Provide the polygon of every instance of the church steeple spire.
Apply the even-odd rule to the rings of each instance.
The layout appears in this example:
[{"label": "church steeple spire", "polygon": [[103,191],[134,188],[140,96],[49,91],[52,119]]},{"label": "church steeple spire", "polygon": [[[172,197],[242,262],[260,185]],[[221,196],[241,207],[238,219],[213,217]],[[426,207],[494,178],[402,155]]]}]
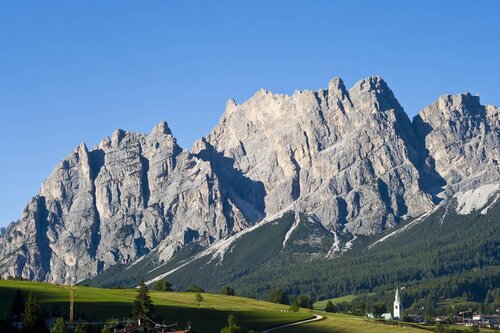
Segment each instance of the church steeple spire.
[{"label": "church steeple spire", "polygon": [[401,317],[401,304],[399,291],[399,287],[396,288],[395,299],[393,309],[393,318],[396,319],[400,319]]}]

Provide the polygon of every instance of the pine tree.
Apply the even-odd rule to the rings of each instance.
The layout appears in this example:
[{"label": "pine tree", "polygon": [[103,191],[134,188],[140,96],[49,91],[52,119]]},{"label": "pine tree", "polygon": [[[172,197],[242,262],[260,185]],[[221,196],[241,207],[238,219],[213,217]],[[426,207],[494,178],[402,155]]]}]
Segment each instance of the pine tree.
[{"label": "pine tree", "polygon": [[155,284],[155,290],[160,291],[173,291],[172,286],[172,284],[166,280],[158,280]]},{"label": "pine tree", "polygon": [[221,294],[226,295],[234,296],[235,294],[235,292],[233,288],[229,286],[224,286],[221,290]]},{"label": "pine tree", "polygon": [[313,303],[310,296],[301,294],[297,297],[297,302],[299,305],[299,307],[306,308],[312,308],[312,305]]},{"label": "pine tree", "polygon": [[117,319],[108,319],[103,327],[101,331],[101,333],[113,333],[115,325],[119,322],[118,321]]},{"label": "pine tree", "polygon": [[269,301],[275,303],[283,304],[285,305],[289,304],[289,300],[288,296],[283,289],[273,289],[269,294]]},{"label": "pine tree", "polygon": [[152,318],[154,314],[153,303],[149,295],[149,292],[147,287],[145,284],[143,279],[141,279],[137,294],[134,300],[133,305],[132,313],[135,320],[141,319],[141,321],[147,320],[147,317]]},{"label": "pine tree", "polygon": [[87,333],[88,328],[88,324],[84,322],[85,323],[78,324],[75,328],[74,333]]},{"label": "pine tree", "polygon": [[57,319],[50,331],[50,333],[67,333],[67,332],[64,320],[61,316],[60,318]]},{"label": "pine tree", "polygon": [[376,318],[380,318],[384,312],[385,313],[387,311],[387,307],[385,303],[378,303],[373,306],[373,313],[375,317]]},{"label": "pine tree", "polygon": [[22,321],[23,327],[23,333],[34,333],[45,332],[46,330],[45,324],[42,315],[38,302],[35,296],[31,293],[30,293],[26,302],[24,309],[23,317]]},{"label": "pine tree", "polygon": [[227,319],[228,325],[225,327],[221,329],[220,333],[238,333],[242,332],[242,330],[241,326],[237,323],[237,319],[235,315],[233,314],[229,314]]},{"label": "pine tree", "polygon": [[335,308],[331,300],[328,300],[328,301],[325,308],[325,312],[334,312],[335,310]]}]

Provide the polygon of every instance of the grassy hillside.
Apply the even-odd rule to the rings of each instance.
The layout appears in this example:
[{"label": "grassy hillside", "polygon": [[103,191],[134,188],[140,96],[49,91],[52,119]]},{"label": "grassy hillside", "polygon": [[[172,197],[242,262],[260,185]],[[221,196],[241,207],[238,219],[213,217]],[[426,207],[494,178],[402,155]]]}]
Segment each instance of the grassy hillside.
[{"label": "grassy hillside", "polygon": [[[326,318],[323,320],[286,328],[276,331],[280,333],[366,333],[419,333],[434,332],[434,327],[393,321],[386,321],[369,319],[361,317],[339,314],[321,314]],[[470,328],[455,325],[450,327],[457,330],[465,332],[469,332]],[[498,332],[494,330],[482,328],[479,332]]]},{"label": "grassy hillside", "polygon": [[[178,322],[182,329],[189,320],[196,332],[218,332],[224,326],[228,313],[234,313],[244,328],[258,330],[312,317],[311,313],[303,311],[297,313],[289,312],[280,312],[290,307],[272,303],[234,296],[228,296],[204,293],[203,300],[200,305],[196,302],[194,293],[180,292],[156,292],[152,291],[151,294],[158,320],[168,323]],[[90,321],[102,321],[107,319],[129,317],[132,305],[132,301],[136,293],[135,289],[106,289],[86,287],[77,287],[75,302],[75,315]],[[8,316],[15,293],[17,289],[21,290],[25,300],[29,292],[36,294],[43,308],[46,313],[58,312],[62,315],[67,315],[69,306],[69,291],[67,287],[44,283],[20,281],[8,281],[2,280],[0,284],[0,317]]]},{"label": "grassy hillside", "polygon": [[[247,298],[204,293],[203,300],[199,305],[195,300],[194,293],[180,292],[151,292],[151,296],[153,300],[158,321],[169,323],[177,322],[181,328],[189,321],[195,331],[204,333],[217,332],[224,326],[228,313],[234,313],[246,331],[251,329],[260,331],[266,328],[277,326],[313,317],[313,310],[301,309],[298,313],[281,311],[287,310],[288,306],[271,303]],[[388,322],[341,314],[320,313],[326,318],[318,322],[303,324],[276,331],[282,333],[308,332],[315,333],[329,332],[336,333],[353,333],[360,332],[383,333],[421,333],[434,330],[432,326],[426,327],[404,323]],[[106,319],[128,317],[131,311],[131,303],[136,293],[135,289],[107,289],[87,287],[77,287],[75,302],[75,310],[78,317],[82,317],[89,321],[102,321]],[[0,280],[0,318],[8,316],[15,292],[19,289],[25,298],[30,291],[36,294],[45,313],[59,312],[58,316],[67,315],[69,294],[68,287],[44,283],[21,281],[10,281]]]},{"label": "grassy hillside", "polygon": [[332,333],[362,333],[366,332],[375,333],[411,333],[416,332],[425,333],[433,330],[433,327],[421,328],[420,326],[408,324],[397,325],[401,323],[391,322],[383,322],[349,315],[337,314],[322,314],[326,319],[317,322],[313,322],[293,327],[286,328],[277,332],[282,333],[321,333],[325,332]]},{"label": "grassy hillside", "polygon": [[324,310],[328,301],[330,300],[333,304],[336,304],[346,302],[351,302],[355,299],[361,296],[371,296],[375,294],[373,293],[369,293],[365,294],[352,294],[334,298],[324,300],[316,302],[313,305],[314,309],[320,310]]},{"label": "grassy hillside", "polygon": [[[282,312],[290,307],[282,305],[246,298],[204,293],[203,300],[199,306],[195,300],[194,293],[180,292],[157,292],[152,291],[151,296],[153,300],[158,319],[170,323],[178,322],[181,328],[189,321],[196,332],[219,332],[224,325],[228,314],[233,312],[245,329],[261,330],[265,328],[277,326],[312,317],[313,312],[302,308],[298,313],[290,312]],[[135,289],[107,289],[87,287],[77,287],[75,302],[75,313],[89,321],[101,321],[107,319],[128,317],[131,311],[131,303],[136,293]],[[60,312],[59,316],[68,314],[69,287],[43,283],[22,281],[0,280],[0,317],[8,316],[15,292],[19,289],[25,298],[30,291],[36,294],[45,313]],[[283,329],[277,332],[368,332],[379,333],[421,332],[421,329],[390,326],[373,320],[369,320],[359,317],[337,314],[323,314],[326,318],[320,322],[302,325],[293,328]]]}]

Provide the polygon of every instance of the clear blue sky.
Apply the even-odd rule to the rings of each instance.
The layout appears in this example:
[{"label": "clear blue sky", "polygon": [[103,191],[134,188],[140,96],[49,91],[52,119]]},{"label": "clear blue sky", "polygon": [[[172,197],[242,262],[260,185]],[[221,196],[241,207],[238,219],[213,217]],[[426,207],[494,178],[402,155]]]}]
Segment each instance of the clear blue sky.
[{"label": "clear blue sky", "polygon": [[341,76],[348,87],[363,77],[379,74],[386,80],[411,117],[441,94],[465,92],[480,93],[483,104],[500,104],[500,1],[237,1],[18,1],[2,0],[0,6],[0,227],[18,218],[29,199],[38,192],[41,183],[57,163],[83,141],[90,147],[117,128],[148,133],[159,120],[166,119],[182,147],[190,148],[195,139],[208,133],[224,111],[226,100],[232,97],[239,103],[251,96],[261,87],[279,93],[291,93],[296,89],[318,89],[327,86],[330,77]]}]

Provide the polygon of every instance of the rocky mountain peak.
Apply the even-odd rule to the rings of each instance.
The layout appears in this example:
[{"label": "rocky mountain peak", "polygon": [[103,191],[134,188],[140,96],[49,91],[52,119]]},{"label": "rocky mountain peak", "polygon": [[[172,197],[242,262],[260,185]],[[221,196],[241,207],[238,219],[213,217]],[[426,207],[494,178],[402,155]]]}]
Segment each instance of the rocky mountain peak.
[{"label": "rocky mountain peak", "polygon": [[226,112],[230,112],[236,108],[237,106],[237,104],[233,98],[230,98],[226,103]]},{"label": "rocky mountain peak", "polygon": [[[457,191],[500,182],[500,120],[498,107],[479,105],[479,98],[470,94],[445,95],[424,109],[412,124],[391,90],[380,76],[372,76],[359,81],[348,91],[340,78],[333,78],[326,89],[297,91],[293,95],[277,94],[262,89],[245,102],[238,104],[231,98],[221,119],[209,135],[195,142],[191,152],[181,150],[165,121],[158,122],[149,135],[117,130],[90,151],[83,143],[59,163],[43,184],[40,193],[31,200],[20,221],[10,226],[0,238],[0,274],[58,282],[67,282],[74,269],[78,280],[89,278],[114,265],[126,265],[152,252],[167,262],[179,249],[193,242],[202,248],[261,222],[265,218],[293,209],[305,213],[336,240],[330,252],[338,251],[355,235],[372,235],[394,227],[406,217],[417,217],[435,208],[438,193],[450,196]],[[28,249],[23,244],[35,244]]]},{"label": "rocky mountain peak", "polygon": [[167,122],[163,120],[158,123],[158,124],[154,126],[151,132],[151,135],[155,136],[160,135],[172,135],[172,132],[169,127]]},{"label": "rocky mountain peak", "polygon": [[480,98],[469,93],[463,93],[461,94],[449,94],[441,95],[438,100],[424,108],[415,118],[418,120],[419,118],[435,125],[440,121],[448,120],[463,121],[466,119],[477,118],[485,118],[487,108],[480,104]]},{"label": "rocky mountain peak", "polygon": [[383,89],[388,89],[387,83],[380,76],[376,75],[375,76],[371,76],[358,81],[354,86],[355,90],[358,85],[360,90],[374,90],[378,92],[379,92]]},{"label": "rocky mountain peak", "polygon": [[127,133],[127,132],[121,129],[116,129],[113,133],[111,139],[111,146],[115,147],[119,145],[121,141],[125,136]]},{"label": "rocky mountain peak", "polygon": [[481,106],[479,96],[474,96],[469,93],[451,95],[442,95],[438,100],[424,108],[414,119],[414,126],[417,132],[424,142],[426,148],[435,162],[434,168],[447,182],[447,190],[451,193],[476,187],[480,183],[486,184],[500,180],[500,168],[498,164],[500,157],[500,141],[499,130],[500,122],[494,117],[495,109]]},{"label": "rocky mountain peak", "polygon": [[192,154],[198,154],[203,151],[208,149],[208,145],[205,137],[202,137],[194,142],[192,147],[191,150]]},{"label": "rocky mountain peak", "polygon": [[329,82],[328,86],[328,90],[335,91],[344,91],[346,90],[345,87],[343,80],[339,77],[333,77]]},{"label": "rocky mountain peak", "polygon": [[473,112],[477,111],[477,109],[481,107],[480,102],[479,96],[475,96],[467,92],[466,93],[460,94],[451,95],[447,94],[440,96],[438,100],[439,108],[441,110],[457,111],[462,112],[462,111],[469,112]]},{"label": "rocky mountain peak", "polygon": [[359,100],[355,108],[371,112],[384,112],[390,110],[395,110],[399,112],[403,112],[403,110],[392,91],[384,80],[379,76],[372,76],[359,81],[349,90],[349,94],[352,100]]},{"label": "rocky mountain peak", "polygon": [[338,77],[333,77],[330,81],[328,85],[328,92],[329,100],[336,100],[336,102],[338,102],[344,100],[348,94],[347,90],[342,79]]}]

